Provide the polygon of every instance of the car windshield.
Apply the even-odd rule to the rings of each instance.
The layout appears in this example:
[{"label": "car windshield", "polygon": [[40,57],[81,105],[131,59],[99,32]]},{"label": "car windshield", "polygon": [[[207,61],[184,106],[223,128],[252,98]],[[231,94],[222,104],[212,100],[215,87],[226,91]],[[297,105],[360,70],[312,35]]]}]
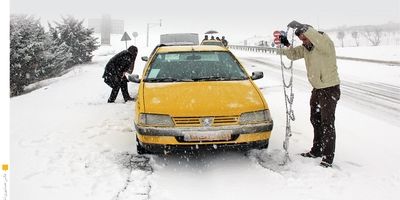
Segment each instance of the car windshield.
[{"label": "car windshield", "polygon": [[195,51],[193,52],[185,52],[163,53],[157,55],[145,75],[144,80],[146,82],[180,82],[203,81],[221,81],[244,80],[248,78],[246,74],[236,59],[228,52],[220,51],[222,52],[208,51],[201,52]]}]

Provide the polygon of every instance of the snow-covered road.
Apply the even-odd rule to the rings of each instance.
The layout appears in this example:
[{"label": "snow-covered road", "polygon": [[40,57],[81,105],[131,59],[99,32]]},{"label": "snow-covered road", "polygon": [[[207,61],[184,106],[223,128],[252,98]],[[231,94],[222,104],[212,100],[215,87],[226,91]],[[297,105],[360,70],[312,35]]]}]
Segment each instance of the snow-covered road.
[{"label": "snow-covered road", "polygon": [[[295,62],[295,97],[294,108],[297,120],[292,124],[293,134],[290,145],[291,162],[284,166],[280,166],[283,156],[282,144],[285,131],[285,112],[280,75],[278,57],[246,52],[234,52],[251,71],[263,70],[265,77],[257,82],[269,104],[275,124],[268,150],[244,152],[204,152],[194,155],[152,155],[138,156],[136,152],[133,122],[134,102],[124,103],[119,96],[116,104],[106,104],[110,89],[102,81],[101,77],[105,63],[110,57],[110,53],[97,53],[92,64],[79,66],[64,76],[49,81],[41,88],[24,95],[12,98],[10,103],[11,191],[11,198],[16,200],[37,199],[94,199],[98,200],[149,199],[153,200],[206,199],[331,199],[397,199],[400,194],[400,146],[398,145],[400,129],[398,116],[399,82],[400,71],[398,67],[339,60],[340,75],[343,83],[342,89],[343,97],[338,103],[336,124],[337,142],[335,164],[332,169],[319,168],[319,160],[303,158],[297,154],[308,149],[312,142],[312,128],[309,122],[308,102],[310,87],[305,79],[302,61]],[[388,95],[394,98],[394,105],[390,104],[388,99],[374,96],[375,92],[380,96]],[[137,89],[137,85],[129,84],[130,92],[135,96]],[[377,105],[392,106],[387,109],[381,108]],[[382,91],[388,85],[394,88]],[[135,71],[140,71],[140,63]]]},{"label": "snow-covered road", "polygon": [[[351,106],[352,108],[364,113],[374,116],[378,119],[389,121],[396,125],[400,126],[400,86],[392,83],[393,82],[382,80],[377,81],[361,80],[357,80],[351,73],[347,73],[347,76],[345,80],[341,80],[341,87],[342,99],[344,98],[347,106]],[[280,60],[279,62],[274,59],[267,59],[265,57],[245,57],[241,59],[249,66],[258,66],[256,67],[251,67],[249,71],[259,70],[264,72],[264,74],[275,74],[274,78],[281,78],[281,71]],[[302,62],[296,62],[299,66],[294,70],[295,78],[295,85],[299,84],[303,88],[309,91],[311,90],[310,86],[308,83],[304,63]],[[384,64],[374,64],[362,62],[346,61],[347,62],[339,61],[342,65],[349,67],[356,67],[361,64],[363,68],[367,67],[374,68],[370,71],[381,68],[398,68],[398,66],[388,66]],[[392,80],[391,76],[396,78],[396,75],[387,74],[386,77],[389,76],[389,80]],[[288,61],[286,65],[290,65]]]}]

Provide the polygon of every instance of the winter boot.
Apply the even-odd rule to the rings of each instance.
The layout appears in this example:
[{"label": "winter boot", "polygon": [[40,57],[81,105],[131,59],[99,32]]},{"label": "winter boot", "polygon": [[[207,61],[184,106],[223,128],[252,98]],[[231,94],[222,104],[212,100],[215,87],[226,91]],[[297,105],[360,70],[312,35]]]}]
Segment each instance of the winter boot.
[{"label": "winter boot", "polygon": [[334,155],[324,155],[323,157],[322,155],[322,160],[320,164],[320,166],[325,167],[325,168],[332,167],[332,166]]},{"label": "winter boot", "polygon": [[135,101],[135,98],[129,97],[128,97],[124,99],[126,101],[124,102],[131,101]]},{"label": "winter boot", "polygon": [[320,157],[322,156],[318,154],[314,154],[310,152],[305,152],[307,153],[301,153],[300,155],[304,157],[311,158],[315,158]]},{"label": "winter boot", "polygon": [[332,164],[324,161],[321,161],[320,166],[325,168],[329,168],[332,167]]}]

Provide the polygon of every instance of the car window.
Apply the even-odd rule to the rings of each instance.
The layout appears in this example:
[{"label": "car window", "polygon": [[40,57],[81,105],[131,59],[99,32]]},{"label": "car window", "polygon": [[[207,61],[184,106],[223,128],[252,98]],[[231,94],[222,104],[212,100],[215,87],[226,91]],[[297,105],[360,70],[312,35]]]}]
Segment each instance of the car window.
[{"label": "car window", "polygon": [[238,62],[229,52],[209,52],[205,51],[203,52],[185,52],[163,53],[156,55],[145,75],[144,81],[149,82],[165,82],[188,81],[218,81],[241,80],[249,79]]}]

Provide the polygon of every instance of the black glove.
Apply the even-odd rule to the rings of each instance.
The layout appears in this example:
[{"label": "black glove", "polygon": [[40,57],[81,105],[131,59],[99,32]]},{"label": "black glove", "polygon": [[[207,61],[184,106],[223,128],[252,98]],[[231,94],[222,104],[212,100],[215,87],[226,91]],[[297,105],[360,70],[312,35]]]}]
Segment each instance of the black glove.
[{"label": "black glove", "polygon": [[291,46],[290,45],[290,44],[286,36],[285,35],[281,35],[279,36],[281,43],[282,44],[287,47]]},{"label": "black glove", "polygon": [[307,31],[309,27],[309,25],[304,24],[303,26],[296,29],[295,34],[297,36],[299,36]]},{"label": "black glove", "polygon": [[294,20],[287,25],[287,26],[291,28],[296,29],[303,27],[304,25]]}]

